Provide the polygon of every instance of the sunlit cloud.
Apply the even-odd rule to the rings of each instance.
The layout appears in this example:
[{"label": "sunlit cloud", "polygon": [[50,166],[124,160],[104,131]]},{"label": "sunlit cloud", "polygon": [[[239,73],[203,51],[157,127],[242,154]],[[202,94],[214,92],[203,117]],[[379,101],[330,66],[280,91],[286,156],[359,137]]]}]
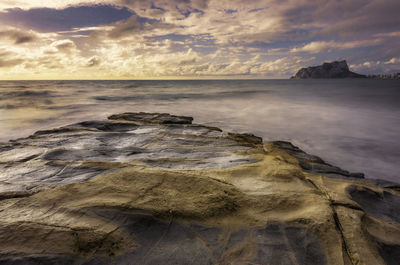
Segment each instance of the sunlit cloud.
[{"label": "sunlit cloud", "polygon": [[22,62],[22,60],[17,58],[16,59],[16,54],[12,52],[0,49],[0,68],[6,68],[11,67],[17,65]]},{"label": "sunlit cloud", "polygon": [[400,64],[400,57],[396,58],[392,58],[389,60],[383,63],[386,64]]},{"label": "sunlit cloud", "polygon": [[400,36],[400,19],[396,12],[400,9],[398,0],[345,0],[341,1],[293,0],[284,1],[272,0],[208,0],[152,0],[86,0],[53,1],[47,0],[8,0],[0,2],[0,23],[4,26],[0,31],[0,75],[1,79],[30,78],[34,79],[49,78],[53,79],[74,78],[84,79],[121,78],[225,77],[270,78],[291,76],[301,67],[344,58],[362,73],[395,71],[399,64],[397,60],[400,49],[396,43]]},{"label": "sunlit cloud", "polygon": [[290,50],[290,52],[295,53],[302,52],[315,53],[319,53],[325,51],[331,52],[334,51],[364,47],[367,47],[379,45],[384,41],[381,39],[373,39],[371,40],[354,41],[348,42],[323,41],[318,41],[309,43],[301,47],[297,47]]}]

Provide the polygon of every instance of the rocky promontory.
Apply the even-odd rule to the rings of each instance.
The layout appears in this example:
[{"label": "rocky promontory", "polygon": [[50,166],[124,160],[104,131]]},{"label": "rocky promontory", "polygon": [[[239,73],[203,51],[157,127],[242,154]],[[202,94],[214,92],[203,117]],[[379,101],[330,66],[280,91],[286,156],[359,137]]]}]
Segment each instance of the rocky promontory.
[{"label": "rocky promontory", "polygon": [[125,113],[110,116],[107,120],[82,122],[59,128],[37,132],[32,136],[0,144],[0,264],[261,264],[353,265],[357,264],[390,265],[400,264],[400,186],[394,183],[363,178],[362,173],[352,173],[327,163],[319,157],[308,154],[292,144],[284,141],[266,142],[254,135],[225,132],[217,128],[192,123],[193,118],[159,113]]},{"label": "rocky promontory", "polygon": [[319,66],[314,66],[300,69],[291,79],[311,79],[334,78],[366,78],[367,76],[355,73],[350,71],[346,61],[345,60],[341,61],[336,61],[328,63],[324,63]]}]

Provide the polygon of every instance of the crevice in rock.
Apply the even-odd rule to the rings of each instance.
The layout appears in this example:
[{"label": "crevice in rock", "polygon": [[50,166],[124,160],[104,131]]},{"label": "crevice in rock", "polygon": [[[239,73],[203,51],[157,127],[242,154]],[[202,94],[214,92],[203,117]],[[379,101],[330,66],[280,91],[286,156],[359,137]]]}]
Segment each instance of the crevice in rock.
[{"label": "crevice in rock", "polygon": [[16,162],[27,162],[33,159],[38,157],[39,156],[41,155],[39,154],[36,154],[29,156],[18,161]]},{"label": "crevice in rock", "polygon": [[146,258],[159,244],[165,237],[170,231],[173,221],[173,214],[172,210],[169,211],[170,217],[170,218],[167,229],[166,230],[155,243],[152,247],[150,247],[144,255],[142,259],[142,260],[141,264],[145,264]]},{"label": "crevice in rock", "polygon": [[342,204],[335,203],[330,196],[330,195],[318,187],[311,179],[307,179],[308,182],[315,188],[320,192],[325,195],[325,196],[329,201],[329,205],[331,209],[333,218],[335,223],[336,230],[337,230],[341,238],[343,251],[347,254],[348,259],[351,263],[352,265],[356,264],[351,257],[351,254],[346,242],[342,226],[339,219],[338,215],[336,211],[335,206],[342,206],[350,208],[357,210],[361,210],[358,208],[352,208],[355,206],[349,207],[350,205],[346,204],[340,205]]},{"label": "crevice in rock", "polygon": [[28,191],[20,191],[6,192],[0,193],[0,201],[3,200],[18,198],[28,197],[33,195],[34,194],[38,192],[39,191],[26,190]]},{"label": "crevice in rock", "polygon": [[363,209],[358,206],[347,203],[335,202],[331,202],[332,206],[340,206],[348,208],[355,210],[363,211]]},{"label": "crevice in rock", "polygon": [[20,221],[19,224],[23,224],[34,225],[42,226],[52,228],[62,229],[75,232],[89,231],[92,229],[86,228],[75,228],[68,226],[54,224],[48,223],[39,222],[31,221]]},{"label": "crevice in rock", "polygon": [[348,248],[345,237],[344,236],[343,229],[340,222],[338,215],[334,206],[332,204],[330,205],[333,213],[333,217],[335,222],[336,229],[337,229],[341,237],[343,251],[346,253],[352,265],[355,265],[351,257],[350,251]]},{"label": "crevice in rock", "polygon": [[295,253],[295,251],[291,246],[290,241],[287,235],[287,232],[281,227],[279,227],[279,232],[280,232],[285,243],[289,251],[288,252],[288,256],[293,265],[300,265],[294,253]]}]

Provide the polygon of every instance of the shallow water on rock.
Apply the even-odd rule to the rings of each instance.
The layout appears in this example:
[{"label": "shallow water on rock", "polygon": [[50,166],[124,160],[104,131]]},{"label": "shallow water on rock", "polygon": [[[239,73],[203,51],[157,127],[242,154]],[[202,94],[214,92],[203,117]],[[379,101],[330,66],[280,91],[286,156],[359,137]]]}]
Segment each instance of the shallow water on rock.
[{"label": "shallow water on rock", "polygon": [[221,80],[217,81],[0,81],[0,142],[27,136],[38,130],[48,129],[86,120],[103,119],[112,114],[130,111],[165,112],[177,115],[194,116],[194,122],[219,127],[228,131],[255,133],[266,141],[279,140],[291,141],[307,152],[320,156],[327,161],[350,171],[366,173],[366,177],[385,179],[399,182],[400,162],[400,82],[396,80],[236,80],[232,81]]}]

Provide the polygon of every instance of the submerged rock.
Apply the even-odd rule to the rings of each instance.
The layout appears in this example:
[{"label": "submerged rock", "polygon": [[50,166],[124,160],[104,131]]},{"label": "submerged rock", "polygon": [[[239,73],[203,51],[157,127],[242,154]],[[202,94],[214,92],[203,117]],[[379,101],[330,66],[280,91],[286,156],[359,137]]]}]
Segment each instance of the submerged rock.
[{"label": "submerged rock", "polygon": [[254,135],[226,133],[216,128],[191,123],[193,118],[154,113],[125,113],[111,116],[106,121],[87,121],[52,130],[40,131],[29,137],[0,145],[0,264],[308,264],[397,264],[400,251],[399,186],[393,183],[363,179],[361,174],[348,172],[325,162],[321,158],[306,153],[290,143],[281,141],[263,143],[262,139]]},{"label": "submerged rock", "polygon": [[291,79],[301,79],[332,78],[366,78],[367,76],[355,73],[350,71],[346,61],[344,60],[342,61],[337,61],[329,63],[323,63],[322,65],[318,66],[309,67],[300,69]]}]

